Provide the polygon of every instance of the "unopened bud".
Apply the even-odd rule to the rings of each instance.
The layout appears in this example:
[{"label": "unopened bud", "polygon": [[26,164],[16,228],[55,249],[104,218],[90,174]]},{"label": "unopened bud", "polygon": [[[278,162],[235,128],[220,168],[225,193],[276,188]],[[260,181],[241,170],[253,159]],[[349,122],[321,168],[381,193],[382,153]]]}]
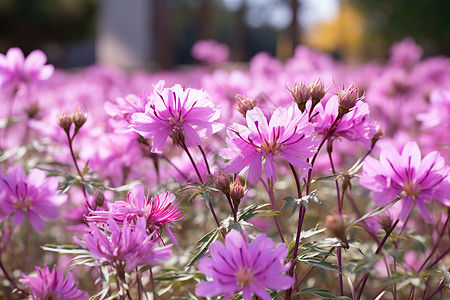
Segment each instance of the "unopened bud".
[{"label": "unopened bud", "polygon": [[338,93],[339,113],[343,115],[347,113],[356,105],[357,101],[358,101],[364,98],[364,96],[359,97],[359,88],[353,83],[351,83],[347,88],[343,90]]},{"label": "unopened bud", "polygon": [[40,108],[38,104],[37,103],[33,103],[26,109],[25,110],[26,114],[28,115],[29,119],[33,119],[38,113],[40,110]]},{"label": "unopened bud", "polygon": [[391,229],[393,222],[392,217],[388,214],[384,214],[380,216],[378,222],[383,230],[387,233],[391,231]]},{"label": "unopened bud", "polygon": [[311,98],[311,93],[308,87],[303,83],[297,84],[299,83],[295,82],[294,83],[290,92],[292,96],[294,101],[302,112],[306,109],[306,105],[307,101]]},{"label": "unopened bud", "polygon": [[185,145],[185,139],[184,132],[183,128],[179,126],[176,126],[172,128],[172,130],[170,134],[175,145],[178,145],[183,148]]},{"label": "unopened bud", "polygon": [[94,197],[96,205],[102,207],[104,203],[105,197],[102,191],[98,190],[95,190],[94,195]]},{"label": "unopened bud", "polygon": [[233,201],[234,206],[236,210],[238,209],[240,202],[240,201],[244,196],[246,192],[245,188],[242,185],[242,184],[238,177],[231,185],[230,188],[230,196]]},{"label": "unopened bud", "polygon": [[235,97],[235,105],[232,107],[241,113],[245,118],[246,116],[246,112],[249,110],[253,109],[257,105],[259,101],[256,99],[251,99],[245,96],[240,94],[236,94]]},{"label": "unopened bud", "polygon": [[58,122],[60,127],[62,128],[67,132],[69,132],[71,126],[73,122],[73,119],[71,114],[68,114],[64,112],[58,118]]},{"label": "unopened bud", "polygon": [[75,125],[78,129],[82,127],[86,121],[88,116],[87,112],[85,112],[78,108],[73,114],[73,121]]},{"label": "unopened bud", "polygon": [[313,100],[313,107],[319,103],[320,101],[325,95],[327,91],[328,90],[324,89],[324,85],[321,79],[317,79],[316,81],[309,86],[309,88],[312,100]]},{"label": "unopened bud", "polygon": [[378,125],[378,129],[374,136],[373,135],[372,142],[372,148],[373,148],[377,141],[383,137],[384,135],[384,130],[379,126]]},{"label": "unopened bud", "polygon": [[221,171],[216,171],[214,174],[214,183],[217,189],[221,190],[225,195],[228,195],[230,192],[230,177],[227,172]]},{"label": "unopened bud", "polygon": [[328,236],[335,237],[340,240],[345,248],[349,248],[346,236],[346,227],[344,219],[342,215],[335,213],[333,213],[326,216],[325,222],[327,229]]}]

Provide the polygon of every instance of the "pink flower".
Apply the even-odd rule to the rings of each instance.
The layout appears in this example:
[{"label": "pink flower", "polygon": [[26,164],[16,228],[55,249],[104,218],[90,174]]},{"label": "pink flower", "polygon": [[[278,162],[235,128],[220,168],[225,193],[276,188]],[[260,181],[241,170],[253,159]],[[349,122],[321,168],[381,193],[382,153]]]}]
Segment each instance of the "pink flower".
[{"label": "pink flower", "polygon": [[18,87],[23,83],[36,82],[46,80],[53,74],[54,68],[52,65],[45,65],[47,59],[44,53],[40,50],[35,50],[29,54],[29,56],[25,59],[23,52],[18,48],[11,48],[7,51],[6,55],[0,54],[0,87],[8,86],[11,87]]},{"label": "pink flower", "polygon": [[112,126],[120,131],[127,130],[131,122],[131,115],[138,112],[145,113],[145,106],[148,102],[148,98],[143,95],[139,95],[129,94],[124,97],[117,97],[115,103],[109,102],[104,102],[104,108],[106,113],[114,119],[110,122]]},{"label": "pink flower", "polygon": [[56,266],[54,266],[52,272],[46,264],[43,269],[36,267],[37,276],[24,275],[25,279],[19,279],[20,283],[27,285],[30,290],[31,294],[28,299],[35,299],[33,300],[44,299],[64,299],[69,300],[88,299],[88,293],[78,289],[78,282],[74,281],[73,275],[69,272],[65,278],[63,270],[56,271]]},{"label": "pink flower", "polygon": [[264,234],[261,234],[249,244],[238,231],[231,231],[225,238],[225,244],[219,241],[214,242],[210,247],[210,251],[211,257],[205,257],[200,260],[198,269],[208,277],[212,277],[213,281],[202,282],[197,285],[194,292],[199,296],[206,297],[212,297],[224,294],[224,299],[229,299],[234,296],[237,292],[243,291],[243,300],[252,300],[252,293],[265,300],[270,300],[271,298],[265,288],[277,290],[285,290],[291,287],[294,282],[293,278],[282,274],[289,269],[290,263],[286,264],[284,262],[287,252],[287,247],[281,243],[274,247],[273,241]]},{"label": "pink flower", "polygon": [[399,194],[402,198],[402,209],[398,218],[404,222],[415,202],[423,218],[430,223],[432,218],[425,204],[430,203],[433,198],[446,206],[450,206],[450,197],[448,193],[450,189],[450,182],[449,180],[450,168],[446,166],[444,160],[438,152],[431,152],[422,159],[420,150],[418,146],[415,142],[410,142],[405,145],[401,154],[398,153],[390,147],[386,147],[381,150],[379,161],[371,157],[367,157],[364,163],[363,170],[360,181],[361,185],[374,192],[373,199],[376,204],[382,206],[387,205],[393,201]]},{"label": "pink flower", "polygon": [[145,197],[143,188],[138,188],[135,193],[130,193],[125,201],[117,201],[113,202],[109,211],[90,211],[89,215],[85,217],[88,222],[101,222],[106,223],[111,218],[117,221],[121,224],[127,223],[134,224],[142,216],[146,221],[147,229],[151,232],[155,230],[159,230],[162,227],[166,229],[167,233],[173,242],[177,244],[173,234],[169,227],[174,222],[181,221],[184,217],[179,216],[184,212],[179,209],[179,207],[173,203],[176,199],[175,195],[169,192],[167,192],[161,195],[156,194],[155,197],[149,198],[150,194],[148,193]]},{"label": "pink flower", "polygon": [[[368,104],[362,101],[357,101],[355,107],[349,112],[345,114],[337,124],[332,133],[332,137],[338,138],[343,137],[351,141],[359,141],[364,144],[367,148],[370,148],[372,138],[378,130],[378,125],[374,124],[369,121],[369,108]],[[326,104],[322,103],[316,106],[314,111],[317,115],[313,121],[315,131],[325,135],[338,114],[338,105],[339,101],[337,96],[333,96],[328,100]]]},{"label": "pink flower", "polygon": [[58,208],[66,199],[66,195],[62,195],[58,193],[58,182],[56,178],[52,177],[46,178],[43,171],[36,169],[31,170],[30,174],[27,176],[21,166],[15,165],[8,169],[7,175],[0,173],[0,191],[4,191],[0,195],[0,221],[8,217],[13,214],[13,224],[21,224],[26,213],[34,229],[40,232],[44,231],[45,226],[43,218],[54,219],[58,218]]},{"label": "pink flower", "polygon": [[93,257],[98,260],[107,262],[113,266],[118,270],[124,271],[125,269],[129,271],[133,270],[138,265],[145,263],[155,266],[160,264],[157,260],[169,259],[172,253],[170,249],[171,245],[156,248],[156,246],[161,240],[155,231],[147,235],[146,220],[143,218],[139,218],[134,226],[125,222],[121,228],[114,219],[108,220],[108,227],[104,230],[100,230],[97,226],[90,224],[89,228],[90,232],[84,235],[86,246]]},{"label": "pink flower", "polygon": [[229,49],[227,45],[219,43],[213,40],[199,40],[193,45],[191,52],[192,57],[200,61],[207,63],[219,63],[223,62],[227,60],[229,55]]},{"label": "pink flower", "polygon": [[317,149],[316,140],[310,135],[313,131],[313,127],[308,121],[307,114],[303,114],[296,108],[292,106],[288,109],[278,107],[273,113],[269,122],[258,106],[246,113],[247,127],[235,123],[233,128],[229,129],[227,141],[229,148],[219,151],[222,156],[231,160],[226,169],[227,172],[233,173],[237,173],[247,166],[249,167],[248,176],[249,183],[256,184],[261,177],[262,169],[262,160],[265,160],[264,168],[265,176],[276,181],[276,174],[274,157],[280,155],[288,161],[292,165],[306,170],[312,166],[303,159],[313,156]]},{"label": "pink flower", "polygon": [[186,89],[179,85],[176,85],[171,88],[155,89],[154,94],[150,96],[150,102],[147,104],[145,113],[134,113],[132,116],[132,129],[146,138],[153,138],[152,152],[157,153],[162,153],[163,148],[170,134],[177,143],[181,142],[189,146],[196,146],[201,145],[201,138],[205,138],[217,132],[223,128],[223,125],[216,122],[220,115],[220,111],[215,109],[208,93],[202,90],[192,89],[188,88]]}]

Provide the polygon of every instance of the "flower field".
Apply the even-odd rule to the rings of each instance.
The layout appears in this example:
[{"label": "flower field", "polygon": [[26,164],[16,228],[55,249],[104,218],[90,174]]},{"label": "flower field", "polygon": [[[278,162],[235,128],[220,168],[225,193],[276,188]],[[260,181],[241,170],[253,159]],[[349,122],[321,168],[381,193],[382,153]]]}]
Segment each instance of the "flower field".
[{"label": "flower field", "polygon": [[283,62],[263,52],[256,55],[247,64],[228,62],[229,48],[213,41],[198,41],[191,54],[202,63],[171,71],[152,72],[139,70],[126,73],[109,67],[93,66],[74,71],[54,69],[40,49],[26,56],[17,47],[0,56],[0,243],[0,299],[412,299],[448,299],[450,284],[450,59],[446,57],[422,57],[422,49],[410,38],[393,45],[388,61],[349,66],[326,55],[298,45],[293,56]]}]

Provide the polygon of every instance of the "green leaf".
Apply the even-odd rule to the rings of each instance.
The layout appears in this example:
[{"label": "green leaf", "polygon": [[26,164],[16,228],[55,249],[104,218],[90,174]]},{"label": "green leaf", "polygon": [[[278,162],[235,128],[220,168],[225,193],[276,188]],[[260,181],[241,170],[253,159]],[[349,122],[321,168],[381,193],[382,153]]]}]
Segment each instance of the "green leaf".
[{"label": "green leaf", "polygon": [[61,245],[47,244],[41,247],[43,250],[55,252],[62,254],[89,254],[88,250],[79,246],[69,245]]},{"label": "green leaf", "polygon": [[338,266],[332,263],[322,259],[314,258],[302,259],[304,258],[298,258],[298,261],[303,262],[309,265],[313,266],[329,271],[339,272],[339,270]]},{"label": "green leaf", "polygon": [[281,209],[282,211],[292,207],[291,213],[290,213],[289,217],[290,217],[303,205],[307,211],[308,207],[308,203],[311,201],[318,204],[321,204],[316,195],[317,194],[317,190],[313,190],[309,195],[306,195],[300,198],[296,198],[289,196],[282,199],[286,201],[286,202],[284,206]]},{"label": "green leaf", "polygon": [[224,228],[220,227],[214,229],[201,238],[196,244],[194,248],[195,249],[199,249],[196,255],[191,259],[187,265],[187,268],[191,266],[203,256],[209,250],[209,246],[215,241],[217,240],[219,236],[221,231]]},{"label": "green leaf", "polygon": [[118,192],[122,192],[131,190],[136,186],[142,182],[138,180],[131,182],[127,184],[117,187],[104,187],[105,190],[108,190]]},{"label": "green leaf", "polygon": [[83,176],[88,172],[89,168],[89,160],[88,160],[85,165],[81,173],[81,176]]},{"label": "green leaf", "polygon": [[356,224],[369,218],[377,215],[383,212],[392,206],[396,201],[393,201],[393,202],[386,206],[378,207],[373,210],[372,211],[367,213],[360,218],[353,222],[353,224]]},{"label": "green leaf", "polygon": [[271,207],[271,205],[267,203],[265,204],[255,205],[255,204],[239,209],[238,213],[237,214],[237,218],[240,222],[240,220],[247,221],[259,214],[261,212],[255,212],[258,210],[264,210],[271,211],[266,209]]}]

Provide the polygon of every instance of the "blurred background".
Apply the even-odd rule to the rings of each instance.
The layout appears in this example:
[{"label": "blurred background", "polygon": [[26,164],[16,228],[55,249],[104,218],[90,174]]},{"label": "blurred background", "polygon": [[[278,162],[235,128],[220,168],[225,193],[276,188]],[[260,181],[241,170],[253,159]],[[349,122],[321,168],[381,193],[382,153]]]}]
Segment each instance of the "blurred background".
[{"label": "blurred background", "polygon": [[282,60],[292,55],[294,47],[301,44],[329,53],[337,59],[352,63],[374,60],[384,61],[389,53],[389,45],[410,36],[423,47],[425,56],[450,54],[450,0],[444,0],[140,0],[0,0],[0,52],[5,53],[9,47],[20,47],[26,53],[39,48],[48,54],[49,62],[60,68],[70,68],[98,64],[113,65],[127,69],[168,69],[195,62],[190,53],[191,48],[198,39],[213,39],[230,47],[232,61],[248,61],[256,52],[265,51]]}]

